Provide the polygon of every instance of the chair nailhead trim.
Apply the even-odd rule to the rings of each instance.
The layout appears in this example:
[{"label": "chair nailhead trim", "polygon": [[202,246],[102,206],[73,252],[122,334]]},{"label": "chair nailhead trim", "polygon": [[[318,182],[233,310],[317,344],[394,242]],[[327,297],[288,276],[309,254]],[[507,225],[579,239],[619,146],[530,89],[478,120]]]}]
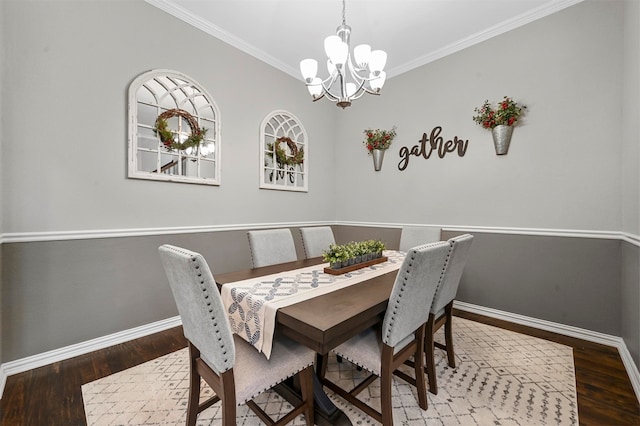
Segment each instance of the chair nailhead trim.
[{"label": "chair nailhead trim", "polygon": [[[207,292],[207,289],[204,285],[206,280],[202,278],[202,272],[200,268],[200,264],[197,263],[198,259],[196,256],[192,256],[190,261],[194,262],[194,268],[197,272],[196,276],[200,278],[201,289],[204,294],[204,298],[209,309],[208,310],[210,314],[213,314],[213,309],[211,306],[211,301]],[[220,335],[221,331],[218,325],[217,319],[215,315],[211,315],[210,317],[213,323],[215,330],[216,335],[218,335],[217,342],[223,342],[219,344],[221,350],[223,350],[222,354],[227,356],[227,351]],[[225,357],[223,360],[224,367],[227,369],[223,371],[228,371],[229,368],[234,367],[230,363],[229,359]],[[179,252],[182,254],[188,254],[183,252]]]},{"label": "chair nailhead trim", "polygon": [[268,390],[281,383],[285,380],[290,377],[292,377],[299,373],[299,372],[312,365],[314,363],[310,363],[305,366],[290,374],[283,378],[282,378],[274,383],[269,385],[258,391],[252,395],[247,400],[242,402],[245,402],[254,399],[254,398],[267,390]]},{"label": "chair nailhead trim", "polygon": [[445,260],[444,264],[436,289],[435,295],[432,302],[430,309],[431,310],[436,302],[437,301],[435,296],[437,296],[441,286],[443,282],[443,278],[446,270],[447,269],[449,260],[454,247],[456,243],[455,241],[450,241],[449,243],[450,247],[446,257]]}]

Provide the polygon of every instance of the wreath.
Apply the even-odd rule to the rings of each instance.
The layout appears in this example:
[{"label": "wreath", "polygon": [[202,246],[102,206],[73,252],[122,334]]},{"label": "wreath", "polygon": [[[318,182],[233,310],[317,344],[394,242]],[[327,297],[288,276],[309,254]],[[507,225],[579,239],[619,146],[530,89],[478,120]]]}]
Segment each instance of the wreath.
[{"label": "wreath", "polygon": [[[187,111],[180,109],[172,109],[164,112],[157,117],[155,124],[154,131],[168,151],[181,150],[185,150],[190,147],[196,149],[200,146],[205,136],[208,129],[200,129],[196,119]],[[181,117],[186,120],[190,128],[191,132],[190,136],[183,142],[174,141],[174,133],[169,129],[167,120],[172,117]]]},{"label": "wreath", "polygon": [[[302,164],[304,161],[304,149],[298,149],[297,144],[288,137],[281,137],[276,139],[274,143],[267,145],[269,150],[275,150],[275,154],[276,160],[280,165],[288,165],[293,166]],[[291,151],[291,156],[288,156],[283,148],[281,148],[279,144],[285,142]],[[271,155],[273,156],[273,152]]]}]

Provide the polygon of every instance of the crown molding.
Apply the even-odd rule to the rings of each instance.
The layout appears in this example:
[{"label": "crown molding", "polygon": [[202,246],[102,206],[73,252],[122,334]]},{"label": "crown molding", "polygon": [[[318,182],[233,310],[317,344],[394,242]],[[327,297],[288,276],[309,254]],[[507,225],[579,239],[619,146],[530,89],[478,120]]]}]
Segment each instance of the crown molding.
[{"label": "crown molding", "polygon": [[[581,2],[585,0],[552,0],[537,8],[491,27],[483,31],[455,42],[442,48],[387,71],[387,78],[391,78],[452,54],[501,34],[552,14]],[[148,3],[224,42],[289,75],[298,80],[302,80],[298,69],[277,59],[266,52],[252,45],[223,29],[204,20],[169,0],[144,0]]]},{"label": "crown molding", "polygon": [[390,78],[412,70],[487,40],[537,20],[584,1],[585,0],[561,0],[555,1],[553,0],[537,8],[491,27],[487,29],[457,41],[449,45],[428,54],[422,56],[395,68],[388,70],[387,75]]},{"label": "crown molding", "polygon": [[277,59],[266,52],[252,45],[223,29],[204,20],[169,0],[144,0],[148,3],[193,26],[218,39],[283,72],[299,80],[302,80],[298,69],[287,64]]}]

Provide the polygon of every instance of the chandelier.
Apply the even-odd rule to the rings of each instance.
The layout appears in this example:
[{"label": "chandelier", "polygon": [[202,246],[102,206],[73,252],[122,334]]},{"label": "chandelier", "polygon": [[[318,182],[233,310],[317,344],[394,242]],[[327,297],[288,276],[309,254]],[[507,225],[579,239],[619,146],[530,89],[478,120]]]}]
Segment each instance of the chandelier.
[{"label": "chandelier", "polygon": [[350,38],[351,28],[346,24],[345,11],[345,0],[343,0],[342,24],[336,30],[337,35],[328,36],[323,43],[327,57],[327,68],[329,75],[325,80],[317,77],[318,65],[317,61],[313,59],[305,59],[300,62],[300,69],[308,90],[314,101],[325,97],[334,102],[343,109],[351,105],[352,101],[358,99],[366,93],[378,95],[386,79],[386,74],[383,70],[387,59],[387,53],[381,50],[371,50],[370,45],[364,44],[356,46],[351,56],[350,49]]}]

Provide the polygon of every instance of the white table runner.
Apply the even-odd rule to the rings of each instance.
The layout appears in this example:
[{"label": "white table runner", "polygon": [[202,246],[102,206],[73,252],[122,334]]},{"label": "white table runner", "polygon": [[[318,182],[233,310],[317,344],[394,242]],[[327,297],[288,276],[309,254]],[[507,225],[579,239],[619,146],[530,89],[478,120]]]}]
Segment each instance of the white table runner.
[{"label": "white table runner", "polygon": [[327,263],[245,280],[229,283],[222,285],[221,294],[233,332],[251,344],[268,358],[270,357],[277,309],[349,286],[399,269],[405,257],[405,252],[385,251],[382,255],[389,257],[387,261],[340,275],[324,274],[324,268],[329,267]]}]

